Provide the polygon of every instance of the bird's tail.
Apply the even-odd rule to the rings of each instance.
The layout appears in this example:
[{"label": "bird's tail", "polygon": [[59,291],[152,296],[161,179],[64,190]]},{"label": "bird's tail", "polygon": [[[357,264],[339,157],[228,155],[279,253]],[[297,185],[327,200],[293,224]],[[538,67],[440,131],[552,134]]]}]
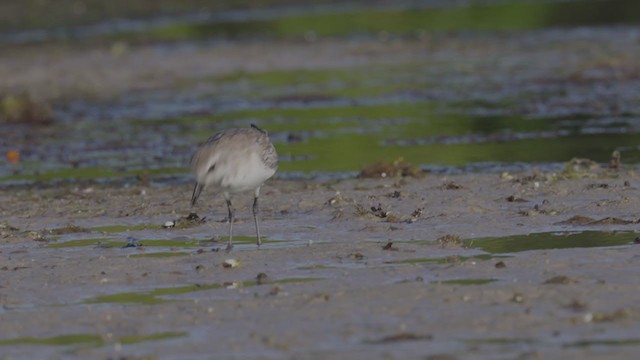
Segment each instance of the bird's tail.
[{"label": "bird's tail", "polygon": [[194,187],[194,188],[191,201],[191,206],[193,206],[196,204],[197,200],[198,199],[203,188],[203,185],[199,183],[196,183]]}]

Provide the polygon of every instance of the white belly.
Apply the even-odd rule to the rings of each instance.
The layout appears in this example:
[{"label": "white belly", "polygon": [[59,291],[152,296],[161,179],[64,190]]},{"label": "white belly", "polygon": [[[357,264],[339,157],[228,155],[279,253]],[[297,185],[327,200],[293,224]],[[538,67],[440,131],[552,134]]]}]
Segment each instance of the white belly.
[{"label": "white belly", "polygon": [[207,173],[205,183],[207,186],[211,186],[230,193],[254,190],[261,185],[275,173],[275,169],[267,168],[257,154],[250,152],[248,157],[244,158],[227,159],[224,161],[217,161],[214,169]]}]

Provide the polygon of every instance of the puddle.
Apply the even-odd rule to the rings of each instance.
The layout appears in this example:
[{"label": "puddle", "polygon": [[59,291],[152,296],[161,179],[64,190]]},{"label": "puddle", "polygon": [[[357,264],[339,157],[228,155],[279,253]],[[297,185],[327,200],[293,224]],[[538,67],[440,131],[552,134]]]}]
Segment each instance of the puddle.
[{"label": "puddle", "polygon": [[[0,186],[82,181],[113,182],[173,183],[190,181],[188,165],[194,145],[207,139],[215,129],[258,123],[270,133],[281,159],[278,176],[285,178],[315,177],[336,178],[352,176],[364,167],[379,160],[391,161],[401,158],[429,171],[500,171],[509,166],[555,166],[577,156],[605,163],[613,150],[622,150],[625,164],[640,163],[640,128],[635,110],[587,113],[579,104],[589,102],[589,94],[572,93],[585,74],[577,73],[578,80],[566,79],[566,90],[537,82],[554,81],[556,74],[539,72],[535,64],[529,69],[510,58],[496,70],[494,54],[481,54],[479,59],[452,60],[446,56],[414,58],[391,64],[361,63],[354,65],[255,72],[239,72],[181,81],[181,88],[131,93],[105,103],[75,101],[55,107],[56,121],[46,128],[0,123],[0,131],[12,134],[11,144],[0,148],[3,153],[14,148],[21,149],[21,163],[16,166],[0,166]],[[231,22],[220,15],[196,19],[177,19],[138,26],[136,31],[120,31],[118,26],[94,36],[127,41],[143,40],[184,41],[217,38],[258,38],[265,41],[275,38],[318,37],[408,36],[412,37],[433,36],[437,45],[450,30],[520,30],[553,27],[638,23],[632,15],[639,5],[634,0],[494,2],[478,4],[414,6],[413,1],[386,7],[355,4],[340,9],[295,7],[296,11],[258,16],[248,10],[236,12]],[[55,32],[77,39],[72,28]],[[559,96],[570,105],[555,105],[551,101]],[[511,73],[521,73],[524,80],[512,79]],[[161,49],[174,50],[178,45],[165,44]],[[116,232],[120,229],[107,228],[93,231]],[[582,72],[601,71],[587,67]],[[206,45],[190,44],[197,49]]]},{"label": "puddle", "polygon": [[117,342],[121,343],[122,345],[135,344],[150,341],[154,341],[170,339],[184,337],[190,334],[186,332],[161,332],[159,333],[155,333],[148,335],[127,336],[120,338]]},{"label": "puddle", "polygon": [[454,280],[433,281],[432,284],[439,284],[460,285],[482,285],[498,281],[497,279],[452,279]]},{"label": "puddle", "polygon": [[[612,150],[625,148],[625,162],[640,161],[640,151],[636,146],[640,141],[634,119],[623,120],[617,125],[619,133],[608,133],[607,128],[601,128],[601,133],[584,132],[580,120],[565,118],[551,118],[533,119],[519,116],[455,114],[433,109],[432,103],[403,102],[396,104],[384,104],[332,107],[291,107],[234,112],[212,117],[175,120],[193,129],[193,133],[177,137],[165,145],[154,144],[156,140],[139,139],[137,148],[113,148],[115,158],[91,159],[93,150],[85,148],[88,144],[81,140],[75,145],[80,147],[78,168],[52,158],[45,144],[35,145],[34,153],[26,157],[17,174],[12,174],[9,168],[0,168],[0,184],[20,184],[86,180],[135,182],[142,177],[155,182],[190,182],[188,162],[192,147],[210,135],[210,131],[201,131],[199,123],[242,123],[256,121],[269,130],[281,159],[278,176],[285,177],[295,174],[353,174],[369,164],[382,159],[390,161],[400,158],[425,169],[454,169],[475,164],[475,171],[489,170],[501,164],[560,164],[574,157],[590,158],[599,162],[606,162]],[[146,153],[155,147],[163,148],[163,160],[177,166],[168,168],[152,160],[145,165],[136,164],[134,159],[148,157]],[[133,133],[149,132],[159,138],[174,125],[161,123],[152,126],[128,126]],[[126,228],[106,227],[94,231],[115,232]],[[137,155],[120,159],[116,157],[119,152],[129,152]],[[103,165],[98,172],[87,166],[92,163]],[[101,136],[99,129],[94,129],[93,137]],[[37,157],[43,161],[28,161],[28,157]],[[70,138],[72,144],[77,139]]]},{"label": "puddle", "polygon": [[[129,247],[149,248],[167,247],[170,248],[203,248],[221,246],[227,246],[227,236],[221,236],[210,239],[187,239],[183,238],[177,239],[135,239],[136,246]],[[88,239],[79,239],[63,241],[51,241],[44,246],[47,248],[68,248],[94,246],[102,248],[124,248],[130,242],[124,239],[104,238],[90,238]],[[256,245],[256,240],[255,236],[250,236],[234,235],[233,241],[234,245],[245,246]],[[136,226],[130,227],[109,226],[107,231],[99,231],[104,233],[124,231],[131,231]],[[274,245],[288,243],[291,241],[270,239],[266,237],[262,237],[263,245],[269,244]],[[164,232],[172,230],[164,230],[154,224],[153,228]],[[139,229],[148,229],[146,225],[140,225]],[[99,229],[104,228],[92,228],[92,230]]]},{"label": "puddle", "polygon": [[474,345],[506,345],[527,344],[535,344],[537,341],[533,339],[525,338],[486,338],[484,339],[471,339],[464,341],[469,344]]},{"label": "puddle", "polygon": [[278,7],[271,11],[237,11],[219,14],[214,13],[168,18],[159,18],[155,20],[137,21],[112,20],[91,26],[63,27],[50,30],[31,30],[1,34],[0,43],[24,43],[56,40],[105,39],[133,42],[150,41],[187,41],[201,39],[222,39],[229,40],[265,38],[294,38],[341,37],[358,35],[386,33],[395,35],[414,36],[426,31],[483,30],[513,30],[536,29],[546,27],[561,27],[618,24],[636,24],[638,19],[631,15],[639,10],[637,3],[631,0],[610,0],[606,2],[594,0],[577,1],[522,1],[446,6],[409,6],[405,1],[387,8],[353,4],[336,8],[311,6],[306,9],[299,7]]},{"label": "puddle", "polygon": [[453,256],[433,258],[416,258],[400,260],[391,261],[385,262],[388,264],[450,264],[464,262],[470,260],[478,260],[483,261],[495,259],[500,258],[505,258],[509,256],[496,256],[485,254],[480,255],[470,256]]},{"label": "puddle", "polygon": [[[49,243],[44,247],[51,248],[68,248],[92,246],[97,246],[101,248],[122,248],[127,245],[127,240],[117,240],[106,238],[97,238],[95,239],[80,239],[54,243]],[[139,247],[164,247],[187,248],[192,248],[207,247],[212,245],[211,240],[145,240],[141,239],[137,242],[142,245]]]},{"label": "puddle", "polygon": [[104,343],[101,337],[97,335],[83,334],[70,334],[68,335],[63,335],[45,338],[38,338],[28,337],[8,339],[0,339],[0,345],[35,345],[58,346],[80,345],[99,346],[103,345]]},{"label": "puddle", "polygon": [[95,232],[106,233],[104,234],[144,230],[155,230],[163,228],[158,225],[148,224],[126,225],[115,225],[101,226],[90,228],[84,228],[73,224],[69,224],[60,228],[56,228],[43,230],[39,232],[49,235],[61,235],[77,233]]},{"label": "puddle", "polygon": [[313,265],[297,267],[296,269],[299,270],[320,270],[335,269],[339,267],[335,266],[318,264],[317,264],[318,265]]},{"label": "puddle", "polygon": [[[193,101],[207,103],[199,116],[169,111],[152,112],[146,108],[155,102],[171,103],[171,94],[155,99],[141,98],[139,103],[120,103],[104,105],[104,110],[97,104],[61,113],[61,118],[82,118],[82,132],[74,131],[63,120],[47,130],[55,134],[36,144],[29,141],[30,132],[17,130],[14,147],[28,146],[30,150],[18,168],[0,167],[0,185],[66,182],[87,180],[105,182],[138,182],[143,180],[158,183],[190,182],[188,163],[194,145],[207,139],[212,133],[210,123],[219,124],[219,128],[257,123],[268,130],[280,156],[279,176],[351,176],[367,165],[382,159],[391,161],[401,158],[425,169],[444,171],[471,166],[477,172],[511,164],[561,164],[575,156],[606,162],[614,149],[624,149],[624,163],[640,162],[640,133],[635,116],[606,117],[571,114],[559,117],[546,114],[510,115],[521,100],[516,93],[489,101],[456,99],[447,96],[443,99],[427,94],[434,89],[428,64],[411,63],[391,65],[365,65],[353,68],[277,71],[246,74],[240,73],[207,80],[230,92],[224,95],[244,102],[213,103],[204,94],[193,92]],[[484,82],[483,75],[478,75],[464,87],[476,90]],[[126,230],[117,226],[91,229],[95,231],[114,232]],[[139,109],[140,113],[120,114],[119,108]],[[94,121],[105,117],[113,120],[109,122]],[[306,101],[305,96],[310,96],[318,101]],[[98,144],[85,139],[101,139]],[[91,114],[80,116],[75,112]]]},{"label": "puddle", "polygon": [[133,258],[159,258],[174,257],[185,256],[190,255],[190,253],[184,252],[156,252],[152,253],[143,253],[127,255],[130,257]]},{"label": "puddle", "polygon": [[[281,71],[268,71],[252,73],[241,72],[205,79],[220,86],[233,87],[234,84],[242,83],[247,85],[247,91],[242,92],[245,98],[267,101],[263,106],[263,110],[270,108],[274,110],[286,110],[293,107],[301,108],[322,106],[329,109],[327,116],[331,114],[331,107],[339,106],[344,107],[347,99],[354,100],[361,98],[379,98],[385,95],[416,93],[430,87],[436,86],[436,82],[427,76],[417,77],[411,75],[421,73],[427,74],[429,69],[427,64],[410,62],[410,63],[386,65],[363,65],[356,67],[329,69],[312,69]],[[321,129],[335,127],[335,123],[320,123],[316,125]],[[234,115],[222,113],[217,116],[223,118]],[[252,115],[252,110],[240,113]],[[175,123],[175,119],[169,121]]]},{"label": "puddle", "polygon": [[135,225],[115,225],[101,226],[89,228],[90,231],[110,234],[113,233],[118,233],[134,231],[147,230],[158,230],[162,228],[162,226],[153,224],[139,224]]},{"label": "puddle", "polygon": [[593,339],[591,340],[583,340],[566,344],[565,343],[564,347],[595,347],[628,346],[640,346],[640,339]]},{"label": "puddle", "polygon": [[48,167],[58,166],[58,168],[42,169],[39,163],[35,162],[25,162],[22,166],[23,169],[33,169],[29,172],[22,172],[10,175],[0,173],[0,182],[20,184],[40,182],[44,183],[85,180],[102,180],[103,182],[110,179],[126,179],[131,180],[157,174],[163,177],[174,175],[186,174],[188,169],[181,167],[163,168],[163,167],[122,170],[119,165],[113,165],[112,170],[101,168],[82,168],[68,167],[70,164],[52,164]]},{"label": "puddle", "polygon": [[85,301],[85,303],[133,303],[149,305],[170,302],[171,300],[160,298],[159,296],[184,294],[193,292],[214,289],[218,289],[224,287],[220,284],[196,284],[194,285],[176,287],[160,288],[147,292],[127,292],[101,296]]},{"label": "puddle", "polygon": [[599,247],[605,247],[627,245],[631,244],[637,236],[637,233],[629,231],[586,231],[582,232],[553,232],[492,238],[485,238],[465,240],[465,245],[472,248],[477,248],[492,254],[511,253],[534,250]]},{"label": "puddle", "polygon": [[86,239],[72,240],[63,242],[59,242],[49,243],[44,247],[49,248],[62,248],[73,247],[90,246],[113,247],[122,247],[127,243],[124,241],[115,241],[111,239],[105,238],[95,238],[93,239]]},{"label": "puddle", "polygon": [[[83,334],[70,334],[44,338],[38,338],[28,337],[8,339],[0,339],[0,346],[19,345],[33,345],[56,346],[85,345],[87,346],[98,347],[105,344],[101,336],[97,335]],[[147,335],[141,335],[127,336],[117,339],[115,342],[123,345],[134,344],[150,341],[157,341],[188,336],[188,332],[161,332]]]},{"label": "puddle", "polygon": [[[214,284],[198,284],[175,287],[160,288],[145,292],[129,292],[100,296],[85,301],[85,303],[132,303],[150,305],[174,301],[160,297],[162,296],[177,295],[190,293],[200,291],[225,288],[250,287],[258,285],[256,281],[247,281],[245,282]],[[288,278],[269,282],[269,284],[301,283],[322,280],[321,278]],[[233,283],[233,286],[228,285]]]}]

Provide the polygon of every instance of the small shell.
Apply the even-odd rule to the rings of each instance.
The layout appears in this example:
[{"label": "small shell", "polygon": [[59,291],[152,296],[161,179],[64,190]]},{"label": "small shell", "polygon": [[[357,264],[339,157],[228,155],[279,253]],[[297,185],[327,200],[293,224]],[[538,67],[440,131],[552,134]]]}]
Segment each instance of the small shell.
[{"label": "small shell", "polygon": [[583,317],[584,322],[589,323],[593,321],[594,317],[594,316],[591,312],[587,312]]},{"label": "small shell", "polygon": [[164,229],[165,228],[171,228],[175,227],[175,221],[168,221],[163,224]]},{"label": "small shell", "polygon": [[239,265],[239,261],[235,259],[226,259],[223,263],[223,267],[226,268],[233,268],[238,266]]},{"label": "small shell", "polygon": [[226,282],[222,284],[225,289],[236,289],[240,287],[240,284],[237,282]]}]

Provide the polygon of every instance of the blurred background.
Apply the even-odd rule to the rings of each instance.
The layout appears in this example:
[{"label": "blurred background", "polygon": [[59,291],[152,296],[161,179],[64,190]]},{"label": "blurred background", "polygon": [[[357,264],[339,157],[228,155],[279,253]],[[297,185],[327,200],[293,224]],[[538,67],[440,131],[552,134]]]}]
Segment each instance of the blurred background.
[{"label": "blurred background", "polygon": [[634,166],[640,159],[640,3],[634,0],[491,0],[357,1],[317,0],[301,2],[284,0],[242,1],[112,0],[2,0],[0,12],[0,187],[82,181],[170,184],[188,181],[188,162],[195,147],[220,129],[256,124],[268,130],[281,157],[280,178],[337,178],[353,176],[375,161],[405,162],[430,172],[441,173],[561,169],[570,158],[588,158],[601,163],[608,162],[614,149],[621,153],[624,166]]}]

